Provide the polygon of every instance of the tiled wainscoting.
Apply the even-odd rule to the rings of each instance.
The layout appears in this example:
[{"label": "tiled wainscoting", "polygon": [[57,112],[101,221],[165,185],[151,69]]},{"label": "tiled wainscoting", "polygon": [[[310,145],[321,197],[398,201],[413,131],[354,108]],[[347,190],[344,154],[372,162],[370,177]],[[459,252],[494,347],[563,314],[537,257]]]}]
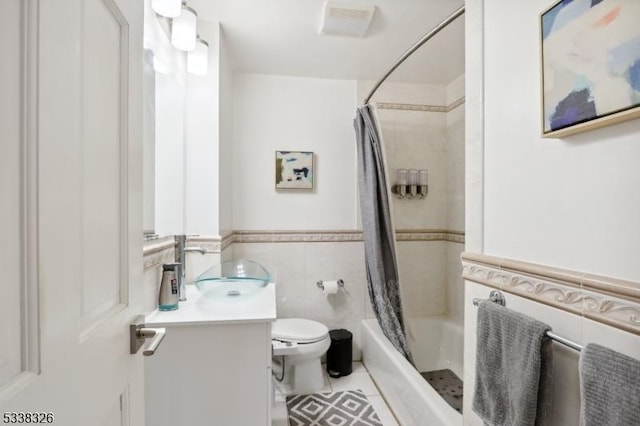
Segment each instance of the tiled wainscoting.
[{"label": "tiled wainscoting", "polygon": [[[271,272],[276,283],[278,318],[302,317],[321,322],[331,329],[344,328],[354,333],[354,359],[360,360],[360,320],[375,317],[370,307],[367,288],[362,231],[348,231],[237,231],[221,237],[188,236],[187,246],[198,246],[206,249],[208,254],[189,253],[187,260],[187,273],[191,279],[222,260],[234,258],[248,258],[264,264]],[[463,249],[464,233],[445,230],[398,230],[397,235],[398,259],[406,316],[423,316],[448,314],[457,322],[462,323],[463,289],[459,257]],[[155,301],[161,276],[161,265],[174,259],[173,238],[169,237],[148,242],[145,246],[145,290],[149,296],[146,300]],[[336,294],[326,296],[316,285],[316,281],[344,279],[345,287]],[[156,306],[147,306],[152,311]]]},{"label": "tiled wainscoting", "polygon": [[145,241],[143,249],[144,281],[144,290],[145,312],[149,313],[157,308],[158,295],[162,274],[162,264],[174,262],[175,256],[175,240],[173,236]]},{"label": "tiled wainscoting", "polygon": [[[354,359],[360,359],[359,320],[373,315],[368,306],[363,243],[350,241],[318,242],[272,242],[237,242],[232,245],[233,257],[253,259],[263,264],[272,272],[276,284],[277,312],[278,318],[305,318],[321,322],[331,329],[344,328],[354,333]],[[346,285],[335,294],[325,296],[322,290],[315,284],[320,280],[336,280],[343,279]]]},{"label": "tiled wainscoting", "polygon": [[464,279],[491,287],[582,316],[587,319],[593,320],[640,336],[640,283],[529,263],[479,254],[463,253],[462,258]]},{"label": "tiled wainscoting", "polygon": [[[465,284],[465,337],[464,348],[465,382],[472,385],[475,373],[476,327],[477,310],[472,303],[473,298],[487,298],[490,290],[499,289],[505,297],[507,307],[549,324],[555,333],[583,345],[589,343],[596,343],[640,360],[640,283],[632,282],[525,262],[473,253],[462,253],[462,261]],[[558,344],[553,344],[553,372],[554,378],[552,424],[579,424],[580,402],[578,352]],[[465,400],[465,424],[481,426],[482,422],[471,410],[470,398]],[[465,389],[465,393],[471,394],[473,389]]]}]

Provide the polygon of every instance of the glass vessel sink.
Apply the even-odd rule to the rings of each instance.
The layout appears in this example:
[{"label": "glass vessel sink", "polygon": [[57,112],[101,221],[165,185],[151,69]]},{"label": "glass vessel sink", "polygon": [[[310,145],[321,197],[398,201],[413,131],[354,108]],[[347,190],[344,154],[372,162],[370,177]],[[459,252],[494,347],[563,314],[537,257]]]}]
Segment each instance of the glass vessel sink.
[{"label": "glass vessel sink", "polygon": [[266,286],[271,280],[271,275],[264,267],[255,261],[244,259],[237,259],[223,262],[210,268],[195,279],[194,282],[200,293],[207,297],[241,296],[258,291]]}]

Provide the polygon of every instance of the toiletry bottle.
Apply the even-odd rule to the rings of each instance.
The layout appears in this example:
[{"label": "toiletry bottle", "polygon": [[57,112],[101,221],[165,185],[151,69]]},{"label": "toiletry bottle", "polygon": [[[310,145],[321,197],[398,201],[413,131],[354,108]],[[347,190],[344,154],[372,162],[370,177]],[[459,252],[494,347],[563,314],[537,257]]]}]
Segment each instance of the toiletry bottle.
[{"label": "toiletry bottle", "polygon": [[178,270],[176,263],[171,264],[163,264],[163,270],[159,296],[159,310],[164,311],[168,311],[178,309],[178,304],[179,300],[178,293]]}]

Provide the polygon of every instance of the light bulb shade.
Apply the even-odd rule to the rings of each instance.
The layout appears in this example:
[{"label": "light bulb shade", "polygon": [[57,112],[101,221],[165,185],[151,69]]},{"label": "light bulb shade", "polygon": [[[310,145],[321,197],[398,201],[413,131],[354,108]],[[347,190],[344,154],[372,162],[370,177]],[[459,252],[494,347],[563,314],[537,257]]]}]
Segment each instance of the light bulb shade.
[{"label": "light bulb shade", "polygon": [[181,13],[182,7],[182,0],[151,0],[151,6],[154,11],[158,14],[170,18],[174,18],[178,17]]},{"label": "light bulb shade", "polygon": [[199,76],[203,76],[207,74],[208,68],[208,43],[202,39],[198,38],[194,49],[188,52],[187,57],[187,71],[191,74]]},{"label": "light bulb shade", "polygon": [[171,37],[173,46],[180,50],[187,51],[193,50],[196,44],[197,26],[197,14],[195,10],[183,4],[182,8],[182,12],[179,17],[172,20],[172,24]]}]

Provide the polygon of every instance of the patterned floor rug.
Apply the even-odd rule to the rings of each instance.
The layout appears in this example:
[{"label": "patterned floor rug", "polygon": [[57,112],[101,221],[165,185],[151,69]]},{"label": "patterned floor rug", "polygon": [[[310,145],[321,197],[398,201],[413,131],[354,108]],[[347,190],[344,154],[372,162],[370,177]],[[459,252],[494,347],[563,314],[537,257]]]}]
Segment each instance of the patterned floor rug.
[{"label": "patterned floor rug", "polygon": [[442,397],[446,402],[458,412],[462,413],[463,401],[463,382],[452,370],[447,369],[420,373]]},{"label": "patterned floor rug", "polygon": [[289,396],[286,400],[290,426],[382,426],[378,416],[365,395],[361,390],[351,390],[349,391],[331,392]]}]

